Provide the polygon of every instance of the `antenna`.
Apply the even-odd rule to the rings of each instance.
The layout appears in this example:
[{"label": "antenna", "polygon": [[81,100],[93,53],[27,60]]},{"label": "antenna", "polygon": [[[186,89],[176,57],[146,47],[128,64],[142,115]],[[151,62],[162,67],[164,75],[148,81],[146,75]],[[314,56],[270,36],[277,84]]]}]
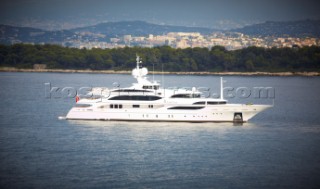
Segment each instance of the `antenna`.
[{"label": "antenna", "polygon": [[224,100],[223,95],[223,77],[220,77],[220,99],[223,100]]},{"label": "antenna", "polygon": [[137,53],[136,56],[137,69],[139,69],[139,66],[140,58]]},{"label": "antenna", "polygon": [[153,84],[154,82],[154,62],[153,64]]},{"label": "antenna", "polygon": [[136,55],[137,70],[138,69],[140,68],[139,64],[143,63],[142,62],[140,59],[139,55],[137,54]]},{"label": "antenna", "polygon": [[165,95],[165,90],[164,79],[163,66],[163,62],[162,65],[162,83],[164,91],[164,97]]}]

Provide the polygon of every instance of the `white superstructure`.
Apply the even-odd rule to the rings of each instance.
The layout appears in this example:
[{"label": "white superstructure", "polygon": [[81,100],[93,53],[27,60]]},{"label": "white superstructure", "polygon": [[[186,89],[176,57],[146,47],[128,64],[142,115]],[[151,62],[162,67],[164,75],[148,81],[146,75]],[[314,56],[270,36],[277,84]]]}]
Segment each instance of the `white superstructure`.
[{"label": "white superstructure", "polygon": [[137,56],[137,66],[133,69],[132,74],[137,81],[131,87],[111,89],[103,88],[95,88],[91,91],[92,97],[88,98],[81,98],[69,112],[65,119],[99,120],[130,121],[172,121],[195,122],[246,122],[261,111],[271,107],[270,105],[229,104],[223,98],[222,87],[222,77],[221,80],[221,95],[220,99],[202,97],[202,93],[195,88],[189,89],[168,89],[160,88],[160,84],[155,81],[149,81],[146,77],[148,73],[147,68],[141,67],[141,63],[139,56]]}]

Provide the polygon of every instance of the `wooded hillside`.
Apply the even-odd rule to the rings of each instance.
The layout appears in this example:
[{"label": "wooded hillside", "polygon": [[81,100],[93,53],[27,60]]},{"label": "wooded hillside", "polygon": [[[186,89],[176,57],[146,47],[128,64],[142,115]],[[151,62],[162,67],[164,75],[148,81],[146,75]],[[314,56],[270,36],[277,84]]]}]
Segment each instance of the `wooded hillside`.
[{"label": "wooded hillside", "polygon": [[154,66],[155,70],[161,71],[163,65],[164,71],[221,71],[259,71],[270,72],[289,71],[293,72],[297,71],[320,71],[320,47],[286,48],[273,48],[269,49],[254,47],[250,47],[234,51],[227,51],[224,47],[216,46],[211,49],[203,48],[198,48],[176,49],[166,46],[150,48],[130,47],[114,49],[84,49],[68,48],[55,45],[36,45],[17,44],[9,46],[0,45],[0,67],[33,68],[33,64],[46,64],[48,69],[81,69],[104,70],[131,70],[135,65],[136,54],[139,54],[145,66],[150,69]]}]

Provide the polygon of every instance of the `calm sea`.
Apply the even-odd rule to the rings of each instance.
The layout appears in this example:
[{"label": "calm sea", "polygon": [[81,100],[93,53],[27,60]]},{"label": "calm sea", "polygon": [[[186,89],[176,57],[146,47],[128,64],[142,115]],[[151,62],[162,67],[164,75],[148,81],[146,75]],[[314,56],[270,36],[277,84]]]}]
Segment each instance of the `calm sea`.
[{"label": "calm sea", "polygon": [[[103,86],[112,87],[113,82],[118,82],[122,87],[128,86],[135,80],[129,75],[80,74],[70,73],[0,73],[0,188],[245,188],[320,188],[320,77],[263,77],[225,76],[225,87],[246,87],[250,89],[257,87],[271,87],[275,90],[274,107],[260,114],[241,126],[230,123],[172,123],[75,121],[59,120],[58,116],[65,116],[70,108],[74,105],[75,100],[70,98],[45,98],[45,83],[51,83],[51,87],[86,87]],[[219,94],[219,76],[185,76],[165,75],[164,80],[165,86],[210,87],[210,92]],[[272,104],[272,98],[256,98],[252,95],[247,98],[242,98],[240,93],[234,98],[227,99],[231,102],[258,103]],[[155,79],[162,81],[162,76],[155,75]]]}]

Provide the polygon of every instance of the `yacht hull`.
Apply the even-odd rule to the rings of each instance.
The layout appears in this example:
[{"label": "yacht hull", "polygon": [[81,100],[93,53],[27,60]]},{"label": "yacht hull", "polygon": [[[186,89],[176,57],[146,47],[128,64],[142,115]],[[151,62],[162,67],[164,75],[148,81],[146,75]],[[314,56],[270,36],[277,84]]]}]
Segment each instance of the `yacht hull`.
[{"label": "yacht hull", "polygon": [[94,109],[72,108],[67,115],[65,119],[76,120],[95,120],[118,121],[157,121],[180,122],[246,122],[260,112],[265,110],[271,107],[270,105],[249,105],[229,104],[227,105],[216,106],[212,107],[208,106],[202,109],[198,110],[171,110],[165,107],[156,110],[152,109]]}]

